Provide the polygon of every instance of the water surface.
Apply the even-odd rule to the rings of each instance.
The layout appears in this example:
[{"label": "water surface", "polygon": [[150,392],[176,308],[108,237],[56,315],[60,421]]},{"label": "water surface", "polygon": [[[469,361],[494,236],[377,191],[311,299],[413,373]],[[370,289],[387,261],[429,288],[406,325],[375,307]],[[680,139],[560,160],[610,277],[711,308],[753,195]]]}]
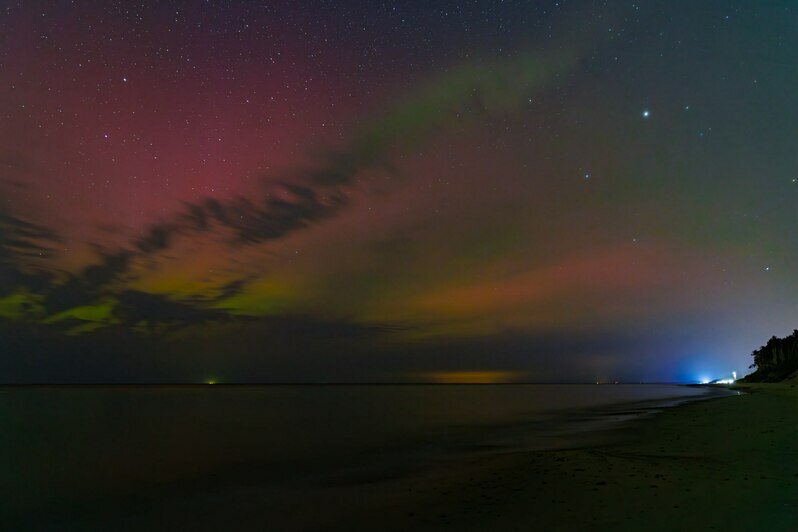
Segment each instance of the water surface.
[{"label": "water surface", "polygon": [[266,486],[278,491],[349,481],[374,481],[408,473],[453,453],[498,451],[514,447],[544,448],[569,445],[576,434],[597,430],[597,423],[628,418],[664,401],[689,399],[707,393],[706,389],[665,385],[380,385],[204,386],[122,386],[0,387],[0,413],[3,429],[0,441],[0,508],[7,517],[18,519],[34,518],[44,523],[76,522],[100,508],[128,511],[139,502],[174,497],[191,500],[233,486]]}]

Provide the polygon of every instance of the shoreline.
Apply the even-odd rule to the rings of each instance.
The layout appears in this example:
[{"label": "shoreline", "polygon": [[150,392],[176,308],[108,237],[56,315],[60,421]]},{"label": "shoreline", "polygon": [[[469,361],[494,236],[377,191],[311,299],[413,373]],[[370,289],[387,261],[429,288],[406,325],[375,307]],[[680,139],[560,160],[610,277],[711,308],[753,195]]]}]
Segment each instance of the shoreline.
[{"label": "shoreline", "polygon": [[[691,402],[636,421],[621,429],[614,441],[577,448],[548,451],[523,451],[477,458],[466,464],[449,464],[449,468],[430,472],[405,487],[405,500],[387,501],[383,510],[346,518],[330,529],[368,530],[377,527],[387,530],[548,530],[561,529],[592,530],[669,530],[702,529],[752,530],[757,529],[792,530],[798,511],[798,390],[789,384],[743,384],[735,387],[747,393]],[[391,497],[392,490],[386,490],[384,497]]]}]

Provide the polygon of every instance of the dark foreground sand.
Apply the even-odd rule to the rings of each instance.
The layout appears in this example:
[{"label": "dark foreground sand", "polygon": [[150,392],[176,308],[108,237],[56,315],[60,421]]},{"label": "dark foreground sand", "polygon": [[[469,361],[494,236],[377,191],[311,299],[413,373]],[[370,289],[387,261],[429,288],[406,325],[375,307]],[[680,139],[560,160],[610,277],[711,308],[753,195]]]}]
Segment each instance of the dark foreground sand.
[{"label": "dark foreground sand", "polygon": [[[740,395],[698,402],[669,410],[626,429],[615,443],[579,449],[543,452],[523,452],[470,460],[468,464],[453,464],[410,480],[361,488],[365,508],[351,508],[354,514],[341,510],[336,530],[703,530],[798,530],[798,389],[787,384],[747,386]],[[317,526],[328,530],[332,523],[316,522]]]}]

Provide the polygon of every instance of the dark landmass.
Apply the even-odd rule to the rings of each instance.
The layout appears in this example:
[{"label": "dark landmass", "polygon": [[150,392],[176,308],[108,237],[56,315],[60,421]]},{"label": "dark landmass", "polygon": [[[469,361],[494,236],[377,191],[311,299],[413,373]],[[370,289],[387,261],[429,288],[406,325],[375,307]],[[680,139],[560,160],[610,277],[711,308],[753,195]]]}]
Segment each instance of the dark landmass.
[{"label": "dark landmass", "polygon": [[794,330],[792,334],[784,338],[778,338],[774,336],[763,346],[753,352],[754,362],[750,367],[757,369],[746,377],[741,381],[750,383],[763,382],[780,382],[798,379],[798,330]]}]

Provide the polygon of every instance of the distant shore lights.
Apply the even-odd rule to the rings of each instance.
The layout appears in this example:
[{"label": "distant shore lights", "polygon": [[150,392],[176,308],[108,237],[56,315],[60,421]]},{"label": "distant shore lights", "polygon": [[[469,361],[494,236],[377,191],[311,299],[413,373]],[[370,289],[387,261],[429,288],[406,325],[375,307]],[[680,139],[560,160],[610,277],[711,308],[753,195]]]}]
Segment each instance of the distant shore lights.
[{"label": "distant shore lights", "polygon": [[732,371],[730,378],[711,380],[703,376],[700,381],[701,384],[733,384],[737,379],[737,375],[736,371]]}]

